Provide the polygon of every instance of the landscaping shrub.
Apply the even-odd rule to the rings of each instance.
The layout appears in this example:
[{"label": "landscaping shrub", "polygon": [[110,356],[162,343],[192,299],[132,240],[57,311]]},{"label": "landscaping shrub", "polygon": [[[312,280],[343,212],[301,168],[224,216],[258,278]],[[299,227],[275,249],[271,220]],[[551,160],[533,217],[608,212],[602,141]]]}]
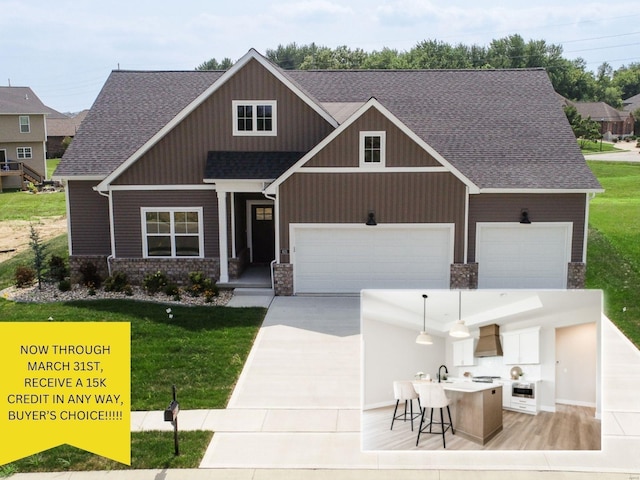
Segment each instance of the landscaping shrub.
[{"label": "landscaping shrub", "polygon": [[91,289],[95,289],[100,288],[102,283],[102,279],[98,273],[98,269],[96,265],[92,262],[86,262],[78,269],[82,277],[81,281],[82,285],[89,287]]},{"label": "landscaping shrub", "polygon": [[71,284],[70,280],[66,279],[63,279],[59,281],[58,285],[58,289],[62,292],[66,292],[71,290]]},{"label": "landscaping shrub", "polygon": [[104,286],[104,290],[108,292],[126,293],[127,289],[132,291],[127,275],[123,272],[114,272],[113,275],[105,279]]},{"label": "landscaping shrub", "polygon": [[190,285],[187,290],[192,296],[196,297],[201,295],[205,295],[205,301],[210,302],[215,297],[219,295],[219,290],[214,281],[205,276],[203,272],[198,271],[196,272],[190,272],[189,277]]},{"label": "landscaping shrub", "polygon": [[24,288],[30,286],[34,283],[36,277],[36,273],[34,269],[26,266],[17,266],[15,273],[15,285],[19,288]]},{"label": "landscaping shrub", "polygon": [[54,281],[58,281],[59,282],[63,280],[68,276],[69,272],[68,268],[65,261],[62,257],[56,255],[52,255],[49,259],[48,264],[48,269],[50,278]]},{"label": "landscaping shrub", "polygon": [[146,275],[143,281],[143,288],[148,294],[153,295],[158,292],[163,291],[167,286],[169,282],[167,276],[162,271],[158,271],[155,273]]}]

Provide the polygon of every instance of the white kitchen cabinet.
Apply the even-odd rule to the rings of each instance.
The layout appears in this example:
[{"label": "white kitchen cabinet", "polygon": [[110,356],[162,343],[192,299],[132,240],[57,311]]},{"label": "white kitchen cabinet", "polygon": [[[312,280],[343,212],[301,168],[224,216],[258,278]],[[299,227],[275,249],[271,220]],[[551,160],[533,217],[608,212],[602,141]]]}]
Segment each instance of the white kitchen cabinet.
[{"label": "white kitchen cabinet", "polygon": [[502,401],[503,408],[507,408],[507,409],[511,408],[512,394],[512,382],[508,380],[501,380],[497,383],[501,383],[503,388],[502,390],[503,394]]},{"label": "white kitchen cabinet", "polygon": [[474,348],[475,346],[473,337],[465,340],[459,341],[453,343],[453,362],[454,366],[471,366],[475,365]]},{"label": "white kitchen cabinet", "polygon": [[504,364],[510,365],[523,364],[540,364],[540,327],[528,329],[502,333],[503,360]]},{"label": "white kitchen cabinet", "polygon": [[517,411],[534,415],[538,414],[537,413],[537,404],[535,399],[524,398],[518,397],[512,397],[511,402],[511,409]]}]

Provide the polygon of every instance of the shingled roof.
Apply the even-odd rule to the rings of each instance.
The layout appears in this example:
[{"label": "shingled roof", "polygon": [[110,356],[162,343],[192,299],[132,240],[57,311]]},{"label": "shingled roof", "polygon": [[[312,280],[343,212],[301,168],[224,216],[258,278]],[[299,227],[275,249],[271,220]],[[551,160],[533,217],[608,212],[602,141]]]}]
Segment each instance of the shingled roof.
[{"label": "shingled roof", "polygon": [[[598,190],[600,186],[588,167],[578,147],[574,136],[547,75],[543,69],[522,69],[518,70],[437,70],[279,71],[326,111],[334,111],[336,106],[357,106],[374,97],[404,124],[481,189],[518,190],[525,189]],[[111,74],[56,172],[56,176],[106,176],[119,166],[200,94],[220,78],[224,72],[116,72]]]},{"label": "shingled roof", "polygon": [[49,113],[49,109],[41,101],[29,87],[0,87],[0,114],[45,114]]}]

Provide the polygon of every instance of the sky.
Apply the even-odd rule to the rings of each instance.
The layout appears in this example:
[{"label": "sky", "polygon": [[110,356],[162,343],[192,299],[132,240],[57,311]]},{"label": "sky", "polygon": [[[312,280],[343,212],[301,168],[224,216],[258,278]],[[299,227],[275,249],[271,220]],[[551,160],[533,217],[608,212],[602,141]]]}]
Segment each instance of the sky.
[{"label": "sky", "polygon": [[369,52],[385,48],[407,51],[426,39],[455,44],[488,46],[492,40],[519,33],[525,40],[541,40],[563,47],[563,56],[568,59],[583,58],[593,72],[605,61],[614,68],[640,62],[640,16],[636,0],[621,0],[609,7],[593,0],[511,0],[507,1],[465,0],[434,1],[430,0],[183,0],[177,1],[155,0],[54,0],[0,0],[0,86],[29,86],[47,106],[62,112],[74,112],[90,108],[111,70],[191,70],[211,58],[239,60],[251,47],[262,53],[294,42],[300,45],[314,43],[332,48],[344,45]]}]

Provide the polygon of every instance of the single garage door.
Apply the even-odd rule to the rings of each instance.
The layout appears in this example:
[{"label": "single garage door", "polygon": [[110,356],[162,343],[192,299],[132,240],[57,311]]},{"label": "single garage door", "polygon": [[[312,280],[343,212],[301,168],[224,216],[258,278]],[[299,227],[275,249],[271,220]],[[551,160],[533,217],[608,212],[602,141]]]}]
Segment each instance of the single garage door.
[{"label": "single garage door", "polygon": [[566,288],[568,264],[571,258],[572,223],[545,223],[519,224],[477,223],[476,260],[478,264],[478,288]]},{"label": "single garage door", "polygon": [[450,265],[453,261],[454,229],[453,224],[408,225],[404,224],[368,226],[364,225],[353,225],[300,224],[291,226],[292,261],[294,272],[294,293],[356,293],[366,288],[449,288]]}]

